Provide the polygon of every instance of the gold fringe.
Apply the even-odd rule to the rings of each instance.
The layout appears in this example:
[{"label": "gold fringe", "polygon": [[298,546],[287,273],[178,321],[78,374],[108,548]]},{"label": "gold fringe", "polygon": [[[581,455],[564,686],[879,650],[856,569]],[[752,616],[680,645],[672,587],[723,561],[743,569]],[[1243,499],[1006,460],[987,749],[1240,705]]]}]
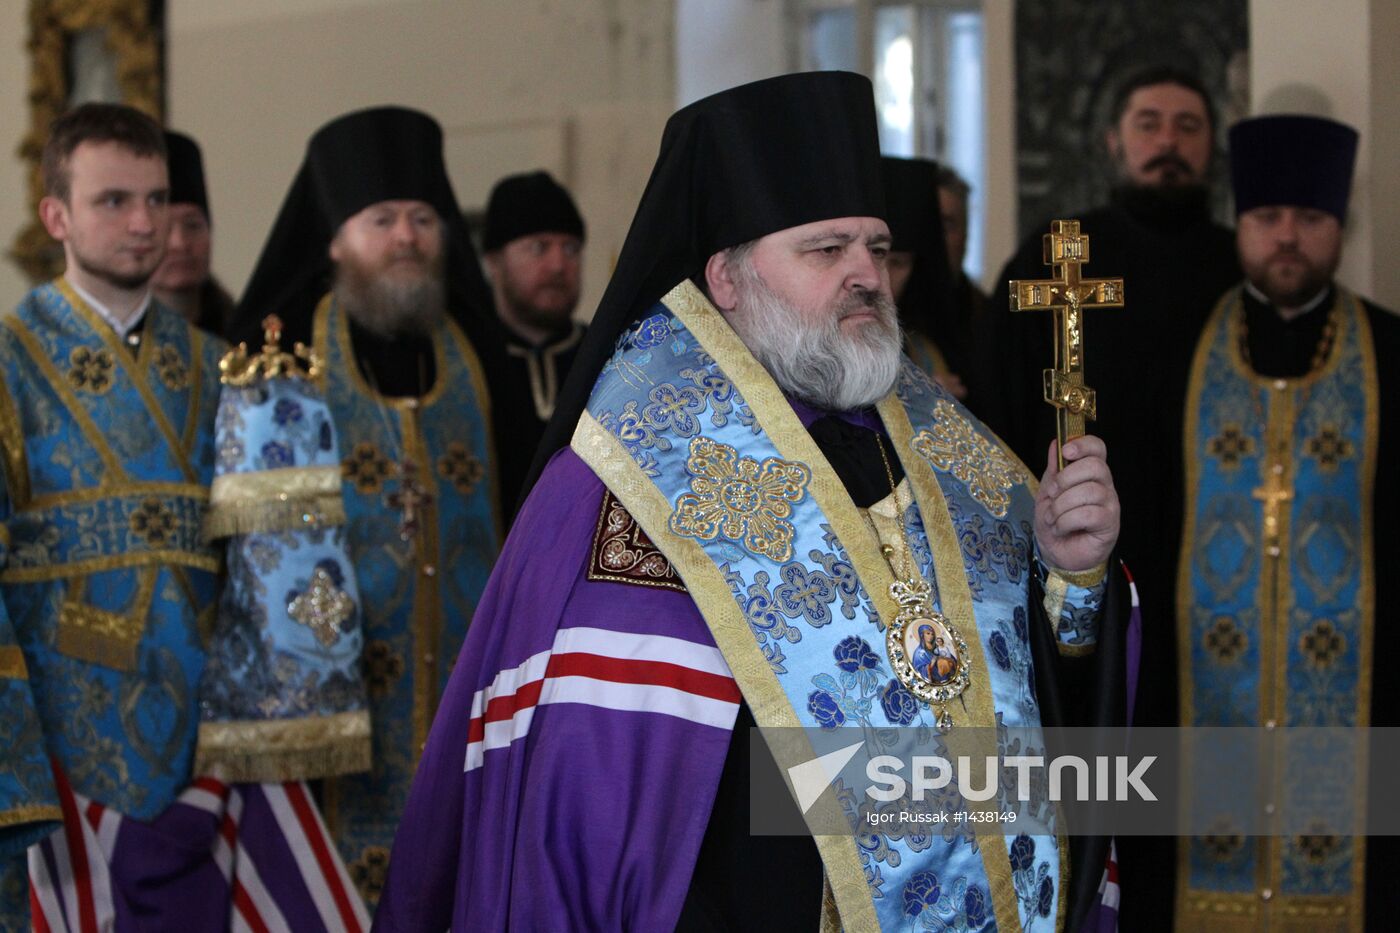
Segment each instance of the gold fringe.
[{"label": "gold fringe", "polygon": [[204,532],[206,542],[233,535],[293,530],[314,525],[339,525],[347,522],[341,493],[342,471],[339,465],[295,467],[219,476],[213,482],[210,494],[210,510],[205,519]]},{"label": "gold fringe", "polygon": [[366,771],[372,766],[369,712],[364,710],[321,717],[309,717],[290,720],[250,720],[200,723],[195,761],[195,774],[213,774],[232,782],[277,782],[314,779]]},{"label": "gold fringe", "polygon": [[312,497],[279,499],[214,506],[206,516],[202,532],[204,542],[211,543],[222,538],[238,535],[275,532],[321,526],[344,525],[347,519],[342,500],[338,491],[334,494],[323,494]]},{"label": "gold fringe", "polygon": [[61,822],[63,817],[61,808],[57,805],[40,804],[19,807],[8,811],[0,812],[0,828],[6,828],[23,824],[40,822],[52,820]]}]

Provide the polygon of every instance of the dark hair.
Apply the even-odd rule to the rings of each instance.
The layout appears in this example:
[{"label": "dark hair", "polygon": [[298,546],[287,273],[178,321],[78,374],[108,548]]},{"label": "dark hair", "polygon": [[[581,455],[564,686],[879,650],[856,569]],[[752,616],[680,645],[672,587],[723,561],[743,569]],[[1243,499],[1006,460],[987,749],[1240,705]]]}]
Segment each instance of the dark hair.
[{"label": "dark hair", "polygon": [[51,126],[49,136],[43,148],[41,165],[46,194],[67,201],[71,182],[68,160],[82,142],[111,142],[119,144],[135,155],[168,158],[163,130],[155,121],[140,111],[125,105],[101,103],[85,103],[59,116]]},{"label": "dark hair", "polygon": [[1212,133],[1216,126],[1215,111],[1210,94],[1198,76],[1173,65],[1155,65],[1132,73],[1120,85],[1113,99],[1111,121],[1116,127],[1125,112],[1132,94],[1141,88],[1164,84],[1177,85],[1195,93],[1201,98]]},{"label": "dark hair", "polygon": [[955,170],[948,166],[940,164],[937,171],[936,178],[937,187],[949,189],[966,205],[971,191],[969,183],[960,176]]}]

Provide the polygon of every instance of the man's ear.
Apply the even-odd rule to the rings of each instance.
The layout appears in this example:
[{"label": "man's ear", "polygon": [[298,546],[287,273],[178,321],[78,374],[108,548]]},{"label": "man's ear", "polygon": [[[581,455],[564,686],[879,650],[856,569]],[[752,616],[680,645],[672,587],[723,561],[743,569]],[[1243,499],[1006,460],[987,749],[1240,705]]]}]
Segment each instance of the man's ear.
[{"label": "man's ear", "polygon": [[712,254],[704,268],[707,290],[715,307],[722,312],[732,312],[737,304],[737,289],[734,279],[735,270],[727,250]]},{"label": "man's ear", "polygon": [[62,199],[50,195],[42,198],[38,205],[39,217],[46,230],[52,238],[61,242],[66,241],[68,232],[69,220],[67,206]]},{"label": "man's ear", "polygon": [[499,281],[502,256],[500,250],[492,250],[483,254],[483,261],[489,277],[493,283]]},{"label": "man's ear", "polygon": [[1120,144],[1120,139],[1118,131],[1116,127],[1110,127],[1105,131],[1104,140],[1104,144],[1109,156],[1116,160],[1119,158]]},{"label": "man's ear", "polygon": [[328,256],[332,262],[338,265],[341,261],[342,251],[339,234],[332,238],[328,246]]}]

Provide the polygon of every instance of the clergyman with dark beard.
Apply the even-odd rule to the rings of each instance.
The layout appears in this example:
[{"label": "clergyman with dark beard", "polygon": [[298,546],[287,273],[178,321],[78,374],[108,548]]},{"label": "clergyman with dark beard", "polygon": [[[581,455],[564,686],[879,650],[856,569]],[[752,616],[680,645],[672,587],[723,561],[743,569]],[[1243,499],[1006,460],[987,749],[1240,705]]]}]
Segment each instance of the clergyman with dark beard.
[{"label": "clergyman with dark beard", "polygon": [[486,286],[446,173],[441,130],[433,119],[417,111],[390,107],[354,112],[328,123],[314,136],[234,318],[234,338],[259,343],[263,317],[276,313],[284,324],[284,346],[299,340],[312,344],[324,365],[319,381],[334,419],[340,450],[349,545],[364,621],[364,658],[375,750],[374,771],[325,781],[324,812],[354,881],[372,906],[387,867],[388,848],[452,660],[457,655],[499,546],[500,516],[487,370],[502,357]]},{"label": "clergyman with dark beard", "polygon": [[500,409],[510,409],[511,432],[500,445],[502,500],[508,516],[519,506],[519,495],[567,374],[578,351],[586,328],[571,318],[580,296],[585,224],[570,193],[544,170],[505,177],[495,185],[488,200],[482,248],[507,346],[502,368],[505,382],[492,384]]},{"label": "clergyman with dark beard", "polygon": [[[1170,650],[1172,567],[1179,530],[1167,519],[1179,494],[1181,410],[1192,347],[1218,296],[1241,278],[1233,232],[1212,221],[1209,211],[1217,109],[1198,76],[1174,67],[1155,67],[1132,75],[1118,90],[1104,142],[1117,173],[1108,204],[1061,216],[1080,220],[1091,247],[1085,275],[1124,278],[1126,305],[1123,309],[1089,312],[1085,326],[1086,382],[1097,391],[1097,418],[1089,427],[1113,452],[1113,476],[1124,513],[1120,555],[1138,583],[1145,636],[1142,688],[1175,662]],[[1043,401],[1042,370],[1055,365],[1051,315],[1010,312],[1007,283],[1011,279],[1044,279],[1052,273],[1042,262],[1042,238],[1052,218],[1043,218],[999,275],[998,287],[978,325],[979,364],[970,375],[970,406],[1023,458],[1041,455],[1045,437],[1054,433],[1055,411]],[[1174,712],[1140,706],[1135,711],[1140,721],[1174,722]],[[1124,929],[1139,929],[1132,923],[1126,898]]]}]

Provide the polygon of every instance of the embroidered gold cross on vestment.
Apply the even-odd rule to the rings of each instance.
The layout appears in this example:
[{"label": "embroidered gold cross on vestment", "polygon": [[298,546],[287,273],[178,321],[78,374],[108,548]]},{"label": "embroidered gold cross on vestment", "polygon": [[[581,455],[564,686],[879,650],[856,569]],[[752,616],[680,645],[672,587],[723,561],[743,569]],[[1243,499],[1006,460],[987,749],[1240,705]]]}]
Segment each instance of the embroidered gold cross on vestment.
[{"label": "embroidered gold cross on vestment", "polygon": [[415,537],[420,527],[420,509],[431,506],[434,500],[431,490],[418,481],[418,466],[411,460],[405,460],[400,468],[401,483],[398,491],[387,494],[385,498],[386,503],[390,508],[401,510],[400,536],[403,541],[409,541]]},{"label": "embroidered gold cross on vestment", "polygon": [[1268,478],[1265,484],[1252,490],[1253,498],[1260,500],[1264,503],[1263,529],[1266,552],[1269,557],[1280,557],[1280,507],[1293,500],[1293,491],[1284,476],[1285,471],[1278,463],[1269,469]]},{"label": "embroidered gold cross on vestment", "polygon": [[1043,262],[1051,266],[1055,277],[1048,280],[1013,280],[1010,284],[1010,306],[1012,311],[1053,311],[1056,321],[1055,368],[1043,370],[1045,401],[1056,408],[1059,467],[1064,468],[1063,448],[1067,442],[1085,433],[1085,420],[1096,419],[1096,393],[1084,383],[1083,310],[1090,308],[1111,308],[1124,306],[1124,285],[1122,279],[1082,279],[1080,266],[1090,259],[1088,236],[1080,233],[1078,220],[1056,220],[1051,223],[1051,232],[1043,237]]}]

